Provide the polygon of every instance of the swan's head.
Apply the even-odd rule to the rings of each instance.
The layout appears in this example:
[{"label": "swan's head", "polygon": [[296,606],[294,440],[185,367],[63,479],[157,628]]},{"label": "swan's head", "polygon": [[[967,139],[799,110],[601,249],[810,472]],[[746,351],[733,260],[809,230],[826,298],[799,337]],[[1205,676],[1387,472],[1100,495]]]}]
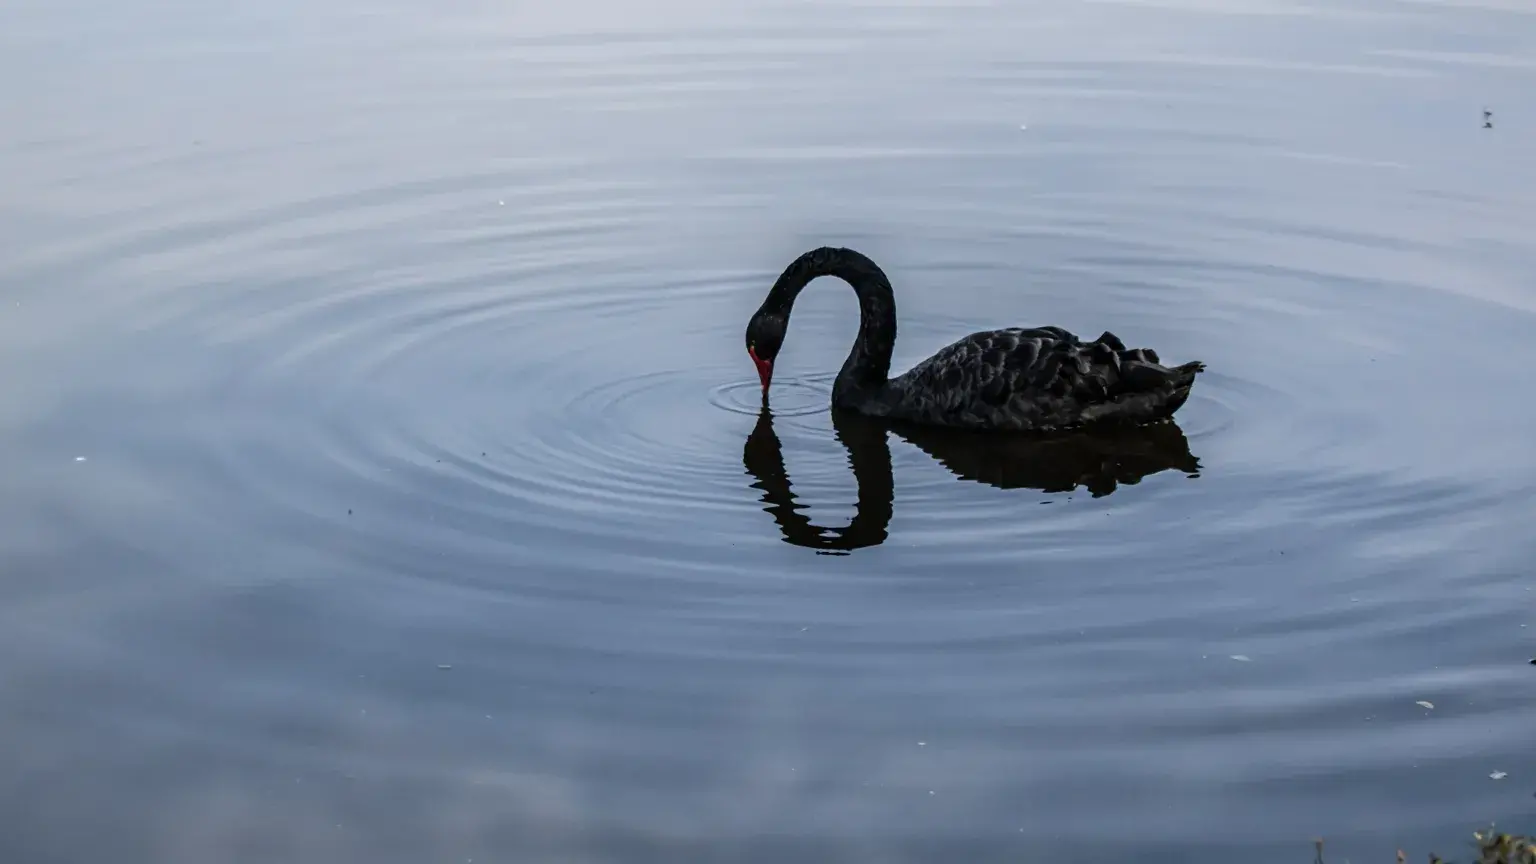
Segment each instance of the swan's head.
[{"label": "swan's head", "polygon": [[787,320],[785,316],[761,310],[750,319],[745,333],[747,352],[756,366],[762,385],[765,394],[771,382],[774,361],[783,343],[787,326]]}]

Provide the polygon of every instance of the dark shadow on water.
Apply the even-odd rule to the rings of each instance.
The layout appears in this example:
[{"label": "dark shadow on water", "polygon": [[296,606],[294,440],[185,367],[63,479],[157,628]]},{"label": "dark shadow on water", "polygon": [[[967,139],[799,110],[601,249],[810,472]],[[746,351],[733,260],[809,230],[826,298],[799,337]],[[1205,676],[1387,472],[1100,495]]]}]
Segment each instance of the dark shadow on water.
[{"label": "dark shadow on water", "polygon": [[958,477],[1004,489],[1033,489],[1048,493],[1069,492],[1082,487],[1098,498],[1157,473],[1173,469],[1197,477],[1200,466],[1178,424],[1171,422],[1131,428],[1108,429],[1044,436],[980,432],[891,423],[836,409],[831,412],[835,434],[847,451],[857,487],[855,515],[844,528],[824,528],[813,524],[797,501],[784,462],[782,445],[774,430],[771,410],[765,405],[744,447],[743,463],[786,542],[828,554],[843,554],[885,542],[894,506],[894,481],[888,431],[932,456]]}]

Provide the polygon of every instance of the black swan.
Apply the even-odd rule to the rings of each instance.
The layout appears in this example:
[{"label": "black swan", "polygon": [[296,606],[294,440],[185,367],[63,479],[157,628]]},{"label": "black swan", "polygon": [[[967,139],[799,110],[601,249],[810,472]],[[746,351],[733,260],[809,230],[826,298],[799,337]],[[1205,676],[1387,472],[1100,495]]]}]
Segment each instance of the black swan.
[{"label": "black swan", "polygon": [[1090,343],[1059,327],[1013,328],[973,333],[949,345],[894,379],[888,378],[897,327],[892,288],[887,276],[870,258],[849,248],[822,247],[802,254],[786,267],[746,326],[746,349],[757,367],[766,400],[775,361],[783,344],[795,298],[808,283],[821,276],[837,276],[852,285],[858,297],[861,312],[858,336],[832,387],[832,406],[866,415],[928,425],[997,430],[1062,430],[1104,423],[1137,424],[1167,419],[1185,403],[1197,374],[1206,368],[1198,361],[1166,368],[1152,349],[1129,349],[1109,331]]}]

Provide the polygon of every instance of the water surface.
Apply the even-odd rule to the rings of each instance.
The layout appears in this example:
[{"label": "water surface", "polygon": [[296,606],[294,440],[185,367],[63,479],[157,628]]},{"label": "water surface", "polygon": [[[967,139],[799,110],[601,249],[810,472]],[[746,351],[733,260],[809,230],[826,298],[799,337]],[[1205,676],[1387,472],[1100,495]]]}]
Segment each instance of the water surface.
[{"label": "water surface", "polygon": [[[0,645],[0,850],[7,861],[1018,861],[1022,860],[1303,861],[1320,834],[1336,856],[1387,861],[1396,847],[1458,853],[1469,829],[1493,819],[1518,828],[1536,806],[1533,561],[1536,169],[1529,157],[1536,15],[1521,2],[1409,2],[737,3],[412,4],[282,0],[239,10],[182,1],[20,0],[0,12]],[[790,258],[821,243],[854,245],[896,281],[899,370],[970,330],[1051,323],[1210,365],[1176,426],[1151,437],[1041,451],[875,430],[831,416],[826,395],[857,324],[853,293],[827,279],[802,295],[766,415],[741,340],[746,318]]]}]

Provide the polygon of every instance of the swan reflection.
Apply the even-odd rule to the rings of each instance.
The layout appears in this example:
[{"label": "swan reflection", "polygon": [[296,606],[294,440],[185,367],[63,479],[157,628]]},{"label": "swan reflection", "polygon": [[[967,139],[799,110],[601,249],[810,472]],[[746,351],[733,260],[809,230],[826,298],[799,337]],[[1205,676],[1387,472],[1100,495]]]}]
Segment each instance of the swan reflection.
[{"label": "swan reflection", "polygon": [[1182,430],[1173,421],[1127,428],[1112,428],[1041,437],[893,423],[838,409],[831,412],[835,435],[846,450],[857,487],[855,514],[846,527],[824,528],[813,524],[794,494],[770,408],[764,406],[744,447],[743,463],[768,512],[773,516],[786,542],[833,555],[884,543],[893,511],[894,481],[888,431],[932,456],[959,478],[1006,489],[1033,489],[1049,493],[1087,489],[1095,499],[1113,493],[1119,486],[1138,483],[1142,478],[1171,469],[1196,477],[1200,467]]}]

